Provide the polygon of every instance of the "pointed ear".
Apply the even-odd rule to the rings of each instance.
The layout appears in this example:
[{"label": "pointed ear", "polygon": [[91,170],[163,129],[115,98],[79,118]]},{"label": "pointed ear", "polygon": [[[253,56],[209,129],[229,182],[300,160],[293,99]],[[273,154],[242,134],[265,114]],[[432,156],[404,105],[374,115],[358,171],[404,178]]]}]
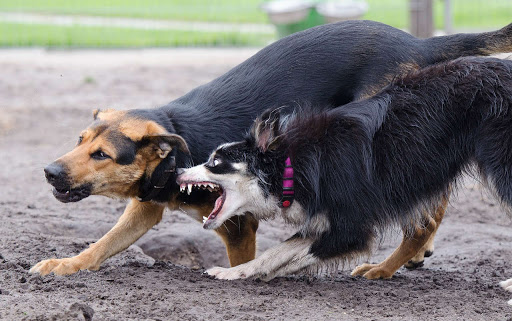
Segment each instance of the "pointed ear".
[{"label": "pointed ear", "polygon": [[98,115],[101,110],[99,109],[95,109],[92,111],[93,115],[93,119],[96,120],[97,120]]},{"label": "pointed ear", "polygon": [[190,154],[187,143],[180,135],[174,134],[162,134],[160,135],[152,135],[144,136],[142,140],[147,140],[155,146],[156,152],[161,159],[166,158],[169,153],[176,145],[179,149],[185,153]]},{"label": "pointed ear", "polygon": [[282,136],[280,133],[280,121],[281,115],[279,109],[269,109],[264,112],[258,119],[256,119],[251,129],[251,135],[255,138],[256,146],[263,152],[270,150],[275,150],[280,144],[282,140]]},{"label": "pointed ear", "polygon": [[125,113],[122,111],[118,111],[114,109],[110,108],[104,109],[103,110],[98,108],[92,111],[94,121],[100,118],[100,113],[102,118],[107,114],[113,114],[117,113],[119,115]]}]

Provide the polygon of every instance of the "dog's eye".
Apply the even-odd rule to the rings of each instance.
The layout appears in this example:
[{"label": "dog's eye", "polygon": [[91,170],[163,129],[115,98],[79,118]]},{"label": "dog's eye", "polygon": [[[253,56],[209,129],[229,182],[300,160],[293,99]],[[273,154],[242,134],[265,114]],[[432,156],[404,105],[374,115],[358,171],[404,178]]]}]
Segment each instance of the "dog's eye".
[{"label": "dog's eye", "polygon": [[204,165],[208,168],[213,168],[217,166],[221,163],[221,160],[218,158],[214,158],[212,159],[207,163]]},{"label": "dog's eye", "polygon": [[77,145],[80,145],[81,144],[83,140],[83,136],[80,136],[78,140]]},{"label": "dog's eye", "polygon": [[95,159],[96,160],[102,160],[112,158],[101,150],[99,150],[91,154],[91,158]]}]

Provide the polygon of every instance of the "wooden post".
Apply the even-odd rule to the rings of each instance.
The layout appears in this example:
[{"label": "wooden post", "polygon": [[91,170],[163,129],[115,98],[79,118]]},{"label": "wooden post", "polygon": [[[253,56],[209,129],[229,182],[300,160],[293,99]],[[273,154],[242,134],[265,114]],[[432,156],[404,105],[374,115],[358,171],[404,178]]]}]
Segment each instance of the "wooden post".
[{"label": "wooden post", "polygon": [[433,36],[433,0],[410,0],[410,30],[412,34],[420,38],[427,38]]}]

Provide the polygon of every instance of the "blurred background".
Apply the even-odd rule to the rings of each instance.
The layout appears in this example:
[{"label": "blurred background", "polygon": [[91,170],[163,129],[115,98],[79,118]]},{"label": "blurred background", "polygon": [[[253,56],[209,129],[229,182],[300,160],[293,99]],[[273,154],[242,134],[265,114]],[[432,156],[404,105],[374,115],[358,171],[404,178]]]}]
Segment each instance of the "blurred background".
[{"label": "blurred background", "polygon": [[286,0],[272,1],[250,0],[61,0],[0,0],[0,47],[62,47],[127,48],[150,47],[238,46],[261,47],[287,34],[320,24],[338,20],[362,18],[379,21],[423,37],[432,35],[459,32],[475,32],[494,29],[504,26],[512,21],[512,0],[317,0]]}]

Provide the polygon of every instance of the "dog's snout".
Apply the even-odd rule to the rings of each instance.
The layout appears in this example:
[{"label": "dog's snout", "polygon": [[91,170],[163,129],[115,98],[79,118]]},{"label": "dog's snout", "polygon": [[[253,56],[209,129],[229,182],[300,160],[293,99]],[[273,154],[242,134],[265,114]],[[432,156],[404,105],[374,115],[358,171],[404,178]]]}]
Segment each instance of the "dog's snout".
[{"label": "dog's snout", "polygon": [[185,169],[183,168],[177,168],[176,171],[176,175],[180,175],[184,173],[185,171]]},{"label": "dog's snout", "polygon": [[61,180],[65,177],[65,172],[64,168],[61,164],[57,163],[54,162],[44,168],[45,175],[48,182],[51,183]]}]

